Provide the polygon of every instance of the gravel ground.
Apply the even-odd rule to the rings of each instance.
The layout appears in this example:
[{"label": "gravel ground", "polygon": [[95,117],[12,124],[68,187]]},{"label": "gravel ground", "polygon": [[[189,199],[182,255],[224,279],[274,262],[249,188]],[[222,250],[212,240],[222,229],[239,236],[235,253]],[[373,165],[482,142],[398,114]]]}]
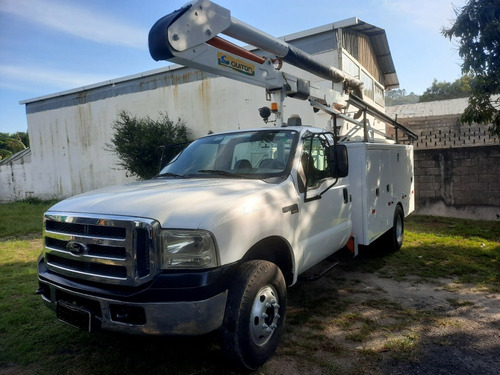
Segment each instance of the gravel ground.
[{"label": "gravel ground", "polygon": [[[348,272],[337,268],[318,281],[301,283],[290,290],[289,315],[291,321],[278,352],[259,372],[263,374],[360,374],[500,374],[500,295],[456,283],[452,280],[444,279],[428,281],[409,278],[403,281],[383,277],[377,273]],[[321,299],[335,300],[326,313],[324,304],[316,309],[307,307]],[[310,315],[302,324],[293,318],[305,308]],[[303,341],[308,337],[314,337],[317,343]],[[297,358],[309,358],[305,363]]]}]

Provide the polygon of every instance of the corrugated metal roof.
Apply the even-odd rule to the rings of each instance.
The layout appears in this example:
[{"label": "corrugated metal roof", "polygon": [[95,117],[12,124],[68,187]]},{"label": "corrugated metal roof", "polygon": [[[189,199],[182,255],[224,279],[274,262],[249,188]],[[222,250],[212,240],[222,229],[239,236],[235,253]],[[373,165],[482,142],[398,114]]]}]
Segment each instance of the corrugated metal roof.
[{"label": "corrugated metal roof", "polygon": [[21,159],[27,156],[31,156],[31,150],[29,147],[13,155],[6,159],[0,161],[0,166],[12,163]]},{"label": "corrugated metal roof", "polygon": [[397,115],[398,119],[403,118],[426,117],[462,114],[468,103],[468,98],[461,98],[457,99],[445,100],[439,101],[425,102],[412,104],[408,104],[386,107],[386,114],[393,118]]}]

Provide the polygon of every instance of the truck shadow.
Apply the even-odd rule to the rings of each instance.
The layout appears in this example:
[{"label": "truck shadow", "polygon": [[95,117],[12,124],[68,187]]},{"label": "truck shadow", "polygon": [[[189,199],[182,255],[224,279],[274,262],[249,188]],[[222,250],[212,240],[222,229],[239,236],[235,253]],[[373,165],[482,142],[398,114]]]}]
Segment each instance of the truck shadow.
[{"label": "truck shadow", "polygon": [[[108,374],[117,373],[129,374],[152,373],[179,374],[240,374],[224,360],[218,341],[218,335],[213,333],[197,337],[151,337],[133,336],[102,332],[90,334],[85,334],[86,339],[82,340],[80,348],[85,356],[93,359],[83,373],[98,374]],[[71,351],[59,354],[75,355]]]},{"label": "truck shadow", "polygon": [[[198,337],[150,337],[132,336],[102,332],[95,334],[81,333],[86,336],[80,347],[88,357],[95,359],[88,373],[143,373],[151,371],[157,373],[180,374],[241,374],[225,358],[220,346],[219,334],[216,332]],[[339,279],[338,274],[334,269],[315,282],[300,281],[293,287],[289,288],[288,304],[287,331],[291,333],[297,326],[314,325],[316,321],[320,321],[325,318],[340,315],[352,307],[352,301],[343,295],[341,289],[355,281]],[[348,253],[342,252],[336,255],[342,269],[350,269],[355,271],[369,264],[373,264],[373,260],[379,258],[383,261],[384,251],[371,246],[368,248],[361,248],[359,257],[352,259]],[[266,374],[266,366],[257,372]],[[109,364],[113,364],[109,371],[103,371]]]}]

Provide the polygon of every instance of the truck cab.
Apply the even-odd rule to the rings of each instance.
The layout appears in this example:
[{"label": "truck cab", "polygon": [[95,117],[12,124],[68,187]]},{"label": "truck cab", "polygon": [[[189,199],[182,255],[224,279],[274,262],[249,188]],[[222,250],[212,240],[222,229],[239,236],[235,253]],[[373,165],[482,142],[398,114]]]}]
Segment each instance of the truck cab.
[{"label": "truck cab", "polygon": [[[352,231],[351,202],[347,199],[349,188],[345,167],[348,160],[337,161],[335,157],[346,154],[336,152],[332,135],[320,129],[305,127],[284,127],[247,130],[211,135],[196,140],[174,158],[155,179],[100,190],[73,197],[56,204],[44,216],[44,251],[39,262],[39,291],[45,303],[56,312],[61,320],[86,329],[101,328],[132,333],[196,335],[210,332],[223,326],[229,304],[232,283],[242,265],[252,261],[267,262],[282,279],[282,289],[295,283],[300,274],[345,245]],[[276,327],[266,337],[280,327],[285,316],[286,298],[275,291],[272,299],[283,307],[275,312],[284,318],[274,318]],[[338,164],[344,165],[344,170],[339,173]]]}]

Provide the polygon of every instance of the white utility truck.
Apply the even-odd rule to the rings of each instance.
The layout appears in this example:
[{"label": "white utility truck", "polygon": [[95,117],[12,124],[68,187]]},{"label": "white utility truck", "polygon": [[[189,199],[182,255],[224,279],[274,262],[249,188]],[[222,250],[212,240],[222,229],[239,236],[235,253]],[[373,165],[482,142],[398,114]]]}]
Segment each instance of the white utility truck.
[{"label": "white utility truck", "polygon": [[[388,247],[397,250],[403,243],[404,219],[414,209],[413,147],[372,137],[374,120],[393,126],[415,140],[413,133],[362,100],[362,82],[332,67],[321,64],[305,52],[231,17],[228,10],[206,0],[197,0],[159,20],[149,32],[150,53],[155,60],[168,60],[265,88],[272,108],[259,108],[267,126],[209,135],[194,141],[163,168],[156,178],[119,187],[110,187],[69,198],[51,207],[44,217],[44,248],[38,263],[39,294],[61,321],[88,330],[102,329],[133,334],[166,335],[199,335],[219,330],[229,358],[249,369],[259,367],[274,353],[284,329],[287,301],[287,287],[296,283],[299,276],[346,246],[356,255],[358,244],[368,245],[380,237],[384,238]],[[312,109],[325,112],[330,120],[324,129],[302,126],[300,118],[283,119],[283,102],[286,97],[310,102]],[[317,87],[308,80],[280,71],[282,62],[332,82],[343,82],[342,92]],[[256,54],[220,38],[221,33],[256,47],[263,53]],[[361,141],[351,141],[353,129],[361,134]]]}]

